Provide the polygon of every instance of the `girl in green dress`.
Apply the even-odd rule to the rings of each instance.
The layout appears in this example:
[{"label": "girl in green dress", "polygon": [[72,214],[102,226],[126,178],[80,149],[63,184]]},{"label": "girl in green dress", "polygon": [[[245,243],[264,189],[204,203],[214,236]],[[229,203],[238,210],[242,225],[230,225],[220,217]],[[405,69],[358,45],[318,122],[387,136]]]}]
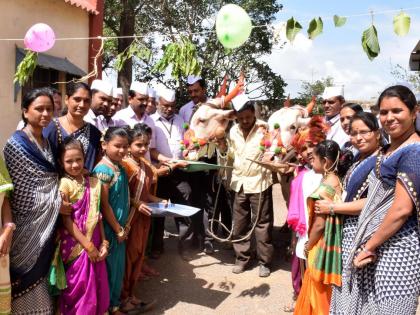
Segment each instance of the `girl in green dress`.
[{"label": "girl in green dress", "polygon": [[106,238],[110,243],[109,254],[106,260],[110,293],[110,314],[123,314],[119,309],[121,292],[125,266],[125,260],[127,231],[124,229],[129,213],[129,192],[127,175],[120,163],[127,153],[129,145],[129,134],[126,129],[118,127],[110,127],[105,133],[102,145],[104,156],[93,171],[94,176],[98,178],[103,184],[103,189],[101,197],[101,209],[104,219],[104,225]]}]

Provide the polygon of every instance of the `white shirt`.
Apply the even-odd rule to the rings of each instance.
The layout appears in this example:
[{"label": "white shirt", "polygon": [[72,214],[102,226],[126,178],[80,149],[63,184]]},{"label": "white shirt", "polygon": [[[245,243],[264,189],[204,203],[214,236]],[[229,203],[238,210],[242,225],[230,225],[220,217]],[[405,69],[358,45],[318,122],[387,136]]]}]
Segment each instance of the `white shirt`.
[{"label": "white shirt", "polygon": [[339,114],[328,120],[327,118],[327,122],[331,125],[329,132],[327,134],[326,139],[335,141],[339,146],[341,150],[342,149],[345,143],[349,141],[350,139],[349,137],[342,128],[340,120],[340,116]]},{"label": "white shirt", "polygon": [[156,149],[162,154],[168,157],[172,157],[174,159],[182,159],[182,154],[180,141],[183,140],[184,131],[183,127],[184,121],[182,117],[178,115],[174,115],[171,119],[168,120],[160,115],[157,111],[156,113],[150,116],[153,120],[155,125],[156,135]]},{"label": "white shirt", "polygon": [[113,122],[114,122],[114,126],[120,127],[125,126],[130,126],[131,128],[135,125],[139,123],[143,123],[149,126],[152,130],[152,136],[150,140],[150,148],[156,148],[156,135],[155,124],[152,118],[145,113],[139,119],[137,115],[133,110],[129,104],[129,106],[117,112],[112,118]]},{"label": "white shirt", "polygon": [[297,235],[298,240],[297,240],[295,253],[297,257],[302,259],[306,259],[304,252],[304,246],[308,239],[308,219],[309,219],[307,203],[307,198],[317,189],[321,182],[322,178],[322,174],[315,173],[313,169],[311,169],[303,175],[302,184],[302,192],[304,200],[305,215],[307,230],[304,236]]},{"label": "white shirt", "polygon": [[[193,110],[195,106],[195,104],[191,99],[191,101],[182,106],[179,112],[179,117],[180,115],[183,120],[183,121],[189,123],[192,115]],[[206,99],[206,103],[207,101],[209,99]]]},{"label": "white shirt", "polygon": [[88,113],[84,116],[84,121],[90,123],[96,127],[96,128],[102,132],[107,128],[107,125],[105,119],[103,115],[96,116],[92,109],[89,109]]}]

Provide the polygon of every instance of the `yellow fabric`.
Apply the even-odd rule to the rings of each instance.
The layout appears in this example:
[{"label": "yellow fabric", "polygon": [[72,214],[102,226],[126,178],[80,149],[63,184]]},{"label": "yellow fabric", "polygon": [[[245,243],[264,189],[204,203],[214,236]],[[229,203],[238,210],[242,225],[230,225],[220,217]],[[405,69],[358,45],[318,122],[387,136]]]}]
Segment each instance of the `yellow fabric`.
[{"label": "yellow fabric", "polygon": [[257,193],[264,191],[272,185],[272,175],[270,171],[247,159],[257,160],[262,153],[259,147],[264,134],[262,132],[259,127],[267,124],[261,120],[257,120],[256,123],[245,140],[238,123],[231,128],[228,141],[229,145],[228,155],[233,161],[233,168],[230,188],[238,193],[243,186],[244,193]]},{"label": "yellow fabric", "polygon": [[[4,256],[0,257],[0,315],[6,314],[10,314],[11,310],[11,288],[9,270],[9,255]],[[0,235],[1,233],[2,222],[1,217],[2,217],[1,212],[1,207],[3,203],[5,192],[1,192],[0,195]]]}]

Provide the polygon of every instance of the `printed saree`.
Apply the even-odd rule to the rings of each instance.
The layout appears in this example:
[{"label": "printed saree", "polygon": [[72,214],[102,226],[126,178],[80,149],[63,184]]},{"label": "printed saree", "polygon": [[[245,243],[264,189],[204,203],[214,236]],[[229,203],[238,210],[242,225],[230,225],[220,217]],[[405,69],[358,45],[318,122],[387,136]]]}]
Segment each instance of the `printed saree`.
[{"label": "printed saree", "polygon": [[[297,301],[294,314],[317,315],[321,315],[328,314],[329,310],[332,288],[332,284],[341,286],[341,238],[342,220],[340,215],[327,215],[326,218],[324,232],[322,236],[309,252],[307,260],[307,268],[304,275],[302,287]],[[309,234],[315,217],[314,206],[316,200],[324,199],[334,201],[339,201],[341,192],[328,185],[321,183],[318,188],[307,200],[309,212]]]},{"label": "printed saree", "polygon": [[[61,257],[65,265],[65,274],[67,286],[61,293],[59,300],[60,310],[63,314],[84,314],[101,315],[105,313],[109,305],[109,292],[106,267],[105,261],[95,262],[91,262],[86,251],[83,248],[68,232],[65,228],[60,228],[60,251]],[[80,231],[99,249],[101,242],[100,227],[98,223],[100,219],[100,198],[101,186],[100,181],[95,178],[90,177],[86,177],[84,190],[80,199],[75,201],[71,199],[73,209],[72,218]],[[72,196],[79,188],[73,179],[66,178],[62,178],[60,184],[60,190],[68,196]]]},{"label": "printed saree", "polygon": [[[11,310],[11,289],[9,267],[9,255],[5,255],[0,257],[0,315],[10,314]],[[13,185],[7,170],[4,161],[0,156],[0,235],[3,224],[2,219],[2,206],[5,196],[13,189]]]}]

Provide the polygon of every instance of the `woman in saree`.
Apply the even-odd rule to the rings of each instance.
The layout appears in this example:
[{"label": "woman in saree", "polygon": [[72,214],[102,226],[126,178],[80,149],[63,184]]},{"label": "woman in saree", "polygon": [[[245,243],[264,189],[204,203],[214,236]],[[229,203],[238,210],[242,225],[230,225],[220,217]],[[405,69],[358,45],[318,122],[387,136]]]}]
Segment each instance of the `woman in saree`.
[{"label": "woman in saree", "polygon": [[65,266],[65,277],[67,286],[61,293],[59,306],[62,314],[80,314],[103,315],[107,311],[109,304],[109,291],[105,259],[108,253],[109,242],[105,239],[105,235],[100,213],[100,205],[101,185],[100,180],[84,175],[84,154],[82,144],[77,139],[66,138],[59,148],[60,165],[65,174],[60,181],[60,192],[72,203],[73,211],[71,216],[67,215],[62,216],[63,228],[60,228],[60,254]]},{"label": "woman in saree", "polygon": [[331,299],[332,285],[341,285],[341,252],[340,254],[342,221],[341,216],[335,214],[332,210],[328,215],[318,214],[315,213],[315,201],[321,199],[332,201],[336,201],[340,200],[342,191],[339,175],[345,174],[346,169],[346,165],[340,161],[340,150],[338,144],[331,140],[325,140],[317,145],[312,154],[312,164],[313,170],[317,173],[323,174],[323,178],[320,185],[310,196],[307,200],[308,206],[308,229],[309,237],[305,247],[305,253],[307,257],[307,267],[304,276],[301,290],[297,300],[294,314],[317,315],[323,315],[328,314]]},{"label": "woman in saree", "polygon": [[4,149],[5,162],[13,183],[14,189],[11,195],[11,206],[13,219],[16,225],[16,229],[13,234],[10,256],[10,267],[12,287],[12,314],[53,314],[52,300],[48,292],[47,280],[46,278],[54,252],[54,237],[58,213],[71,214],[71,208],[69,204],[62,201],[58,188],[58,175],[50,145],[42,134],[42,130],[51,120],[53,113],[53,100],[49,89],[34,89],[25,95],[22,101],[22,114],[25,125],[23,129],[15,132],[8,140]]},{"label": "woman in saree", "polygon": [[68,137],[72,137],[78,140],[82,143],[85,154],[85,167],[89,172],[93,171],[94,166],[98,162],[98,158],[100,147],[101,132],[93,125],[84,121],[84,116],[89,112],[92,97],[90,87],[86,84],[81,82],[77,83],[71,82],[66,85],[66,93],[65,102],[67,109],[67,114],[58,118],[54,118],[44,130],[43,133],[50,143],[51,147],[56,159],[58,159],[57,153],[59,145]]},{"label": "woman in saree", "polygon": [[0,315],[10,314],[11,310],[11,290],[9,266],[9,254],[12,236],[16,226],[12,221],[12,217],[9,200],[9,195],[13,188],[12,182],[8,173],[3,159],[0,156],[0,231]]},{"label": "woman in saree", "polygon": [[[358,153],[355,158],[343,181],[343,198],[344,202],[334,203],[324,200],[318,200],[315,204],[315,213],[325,214],[329,214],[331,207],[336,214],[343,214],[343,227],[341,249],[343,262],[347,261],[357,229],[358,217],[366,200],[368,189],[368,176],[374,167],[376,162],[376,156],[381,144],[381,135],[378,122],[376,118],[373,114],[366,112],[360,112],[351,117],[349,128],[349,133],[352,144]],[[346,274],[342,274],[342,287],[334,286],[333,289],[330,310],[330,314],[344,314],[341,310],[347,307],[343,307],[348,303],[347,295],[348,297],[349,288],[345,279]]]},{"label": "woman in saree", "polygon": [[349,275],[345,278],[351,288],[347,296],[348,302],[340,312],[347,314],[386,314],[415,315],[420,289],[419,199],[420,187],[420,138],[415,130],[416,106],[416,97],[406,86],[396,85],[383,90],[378,100],[380,122],[392,141],[379,152],[374,170],[369,175],[369,189],[367,199],[359,217],[357,229],[351,249],[343,271]]}]

